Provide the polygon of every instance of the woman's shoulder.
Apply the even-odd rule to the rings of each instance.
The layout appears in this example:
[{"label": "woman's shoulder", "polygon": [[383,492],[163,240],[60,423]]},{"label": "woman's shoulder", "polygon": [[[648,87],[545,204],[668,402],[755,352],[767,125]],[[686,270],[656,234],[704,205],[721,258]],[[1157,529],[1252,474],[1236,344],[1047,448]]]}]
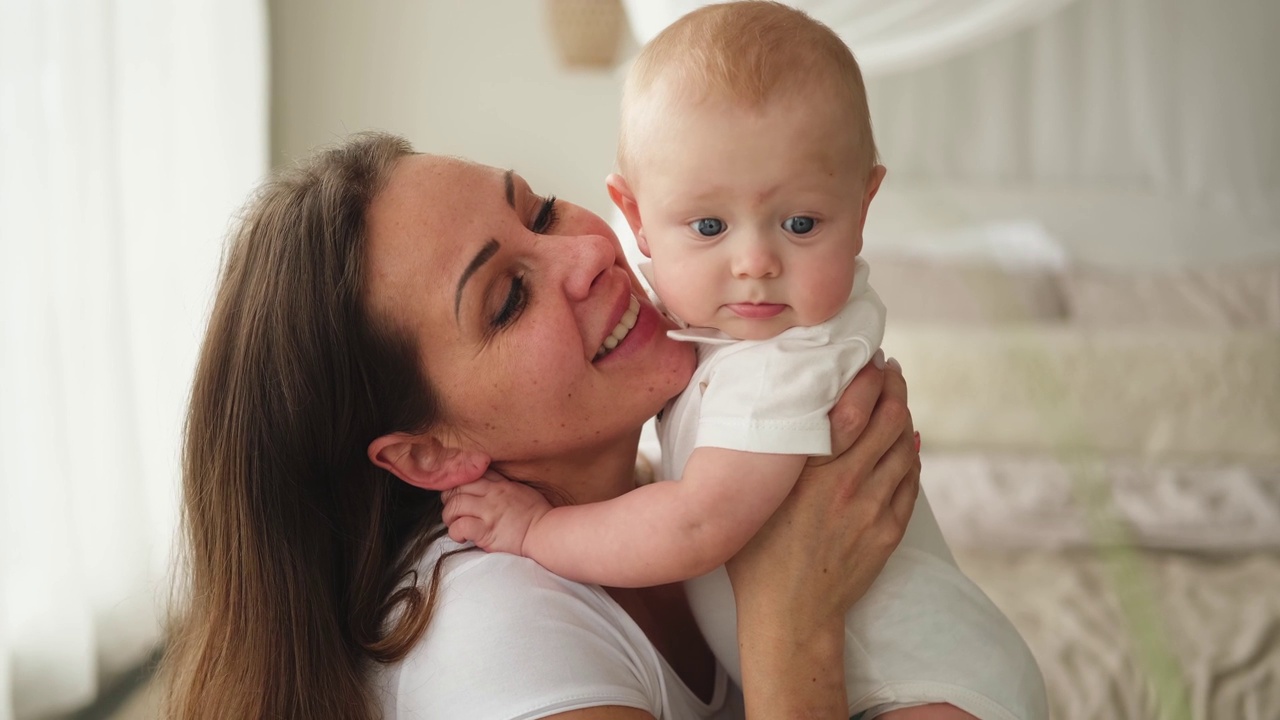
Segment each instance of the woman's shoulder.
[{"label": "woman's shoulder", "polygon": [[589,602],[607,597],[598,586],[585,585],[560,578],[530,559],[506,553],[487,553],[469,543],[459,544],[447,537],[442,537],[430,546],[417,565],[417,573],[420,578],[429,578],[437,563],[442,563],[440,570],[441,593],[468,594],[514,586],[526,589],[535,588]]},{"label": "woman's shoulder", "polygon": [[378,670],[386,709],[429,717],[517,717],[533,708],[561,711],[608,704],[642,708],[658,716],[663,680],[657,652],[625,613],[600,588],[563,580],[526,558],[465,548],[445,538],[435,543],[418,565],[419,584],[428,582],[436,563],[441,563],[432,616],[426,632],[404,659]]}]

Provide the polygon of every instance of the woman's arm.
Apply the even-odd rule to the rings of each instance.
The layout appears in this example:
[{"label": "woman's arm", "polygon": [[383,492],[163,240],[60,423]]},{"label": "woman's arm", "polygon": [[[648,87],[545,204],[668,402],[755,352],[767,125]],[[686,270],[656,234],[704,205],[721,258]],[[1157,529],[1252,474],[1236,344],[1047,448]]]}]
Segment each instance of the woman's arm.
[{"label": "woman's arm", "polygon": [[847,718],[843,665],[844,617],[848,609],[866,592],[903,536],[919,489],[919,461],[907,399],[906,384],[895,362],[883,371],[870,365],[860,372],[831,412],[834,457],[812,459],[783,505],[727,566],[737,602],[739,643],[748,718]]}]

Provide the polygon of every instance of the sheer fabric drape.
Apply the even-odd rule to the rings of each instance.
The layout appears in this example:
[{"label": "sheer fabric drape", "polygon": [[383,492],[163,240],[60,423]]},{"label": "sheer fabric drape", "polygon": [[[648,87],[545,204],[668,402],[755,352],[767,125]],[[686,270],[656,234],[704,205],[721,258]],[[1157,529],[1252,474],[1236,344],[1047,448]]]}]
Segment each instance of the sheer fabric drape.
[{"label": "sheer fabric drape", "polygon": [[[801,9],[831,27],[855,50],[864,73],[874,75],[898,72],[924,66],[981,46],[1029,25],[1074,0],[873,0],[791,0],[788,4]],[[624,0],[630,24],[638,41],[643,44],[681,15],[709,3],[699,0]]]},{"label": "sheer fabric drape", "polygon": [[949,61],[901,74],[869,78],[868,89],[878,144],[894,180],[1069,189],[1075,187],[1106,188],[1157,195],[1237,217],[1261,230],[1280,231],[1280,83],[1273,74],[1280,65],[1280,3],[1256,0],[1081,0],[1031,27]]},{"label": "sheer fabric drape", "polygon": [[157,642],[175,526],[180,428],[193,363],[229,217],[265,169],[267,133],[265,9],[261,0],[132,0],[107,4],[97,0],[0,0],[0,719],[69,711],[94,698],[99,682],[145,658]]}]

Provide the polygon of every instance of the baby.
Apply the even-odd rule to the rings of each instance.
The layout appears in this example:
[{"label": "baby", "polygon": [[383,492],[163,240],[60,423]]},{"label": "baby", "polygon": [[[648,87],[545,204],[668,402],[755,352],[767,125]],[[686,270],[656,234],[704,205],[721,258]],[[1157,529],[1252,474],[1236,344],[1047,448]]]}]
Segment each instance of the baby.
[{"label": "baby", "polygon": [[[866,212],[885,174],[876,154],[861,74],[853,56],[836,34],[800,12],[772,2],[740,2],[708,6],[683,17],[645,47],[631,71],[624,93],[618,174],[607,179],[608,189],[651,263],[644,271],[665,308],[686,328],[670,334],[698,345],[699,364],[687,388],[661,414],[662,479],[612,501],[553,509],[539,494],[522,486],[471,498],[467,515],[480,519],[468,537],[486,550],[523,554],[568,579],[610,586],[648,586],[684,580],[697,622],[716,655],[739,683],[735,607],[723,563],[746,544],[789,494],[808,456],[830,453],[828,413],[844,388],[880,347],[886,310],[868,283],[869,267],[859,256]],[[912,707],[912,718],[976,716],[985,720],[1034,720],[1048,716],[1039,668],[1016,631],[981,591],[958,570],[922,493],[906,535],[874,585],[847,617],[845,663],[850,715],[893,717]]]}]

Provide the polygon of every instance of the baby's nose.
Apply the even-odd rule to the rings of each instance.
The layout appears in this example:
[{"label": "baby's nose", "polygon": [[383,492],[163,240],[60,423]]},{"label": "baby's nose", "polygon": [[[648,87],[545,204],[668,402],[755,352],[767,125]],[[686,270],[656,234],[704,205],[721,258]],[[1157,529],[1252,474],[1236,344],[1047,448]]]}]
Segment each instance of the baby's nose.
[{"label": "baby's nose", "polygon": [[782,269],[779,257],[767,241],[757,240],[751,240],[736,252],[734,256],[732,270],[734,276],[740,279],[755,279],[777,277]]}]

